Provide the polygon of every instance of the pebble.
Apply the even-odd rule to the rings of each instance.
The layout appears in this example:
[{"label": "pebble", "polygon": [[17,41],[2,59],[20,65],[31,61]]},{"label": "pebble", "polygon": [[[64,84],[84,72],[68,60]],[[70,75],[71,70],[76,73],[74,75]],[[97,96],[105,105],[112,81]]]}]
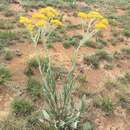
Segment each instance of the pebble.
[{"label": "pebble", "polygon": [[15,54],[17,55],[15,56],[22,56],[22,52],[20,50],[16,50]]}]

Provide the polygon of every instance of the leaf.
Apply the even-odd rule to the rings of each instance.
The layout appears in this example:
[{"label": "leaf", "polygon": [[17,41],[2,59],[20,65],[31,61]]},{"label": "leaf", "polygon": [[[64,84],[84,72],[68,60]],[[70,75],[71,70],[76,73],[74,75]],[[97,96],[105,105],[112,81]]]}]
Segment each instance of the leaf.
[{"label": "leaf", "polygon": [[85,106],[85,102],[84,102],[86,98],[85,94],[81,99],[80,105],[80,109],[79,110],[81,113],[84,112],[86,107]]},{"label": "leaf", "polygon": [[64,121],[60,121],[60,122],[59,126],[64,127],[65,123]]},{"label": "leaf", "polygon": [[71,126],[72,128],[77,129],[78,123],[80,121],[76,121],[72,123]]},{"label": "leaf", "polygon": [[84,122],[82,129],[80,130],[92,130],[93,128],[91,123],[90,122],[86,122],[85,124]]},{"label": "leaf", "polygon": [[46,112],[48,111],[43,110],[42,112],[45,119],[49,121],[50,119],[50,117],[48,113]]}]

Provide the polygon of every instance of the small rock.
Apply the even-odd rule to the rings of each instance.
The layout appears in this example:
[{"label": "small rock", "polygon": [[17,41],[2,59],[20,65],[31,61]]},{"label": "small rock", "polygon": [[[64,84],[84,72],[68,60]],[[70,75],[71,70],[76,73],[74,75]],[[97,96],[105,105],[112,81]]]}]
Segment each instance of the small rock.
[{"label": "small rock", "polygon": [[20,50],[16,50],[16,56],[22,56],[22,52]]}]

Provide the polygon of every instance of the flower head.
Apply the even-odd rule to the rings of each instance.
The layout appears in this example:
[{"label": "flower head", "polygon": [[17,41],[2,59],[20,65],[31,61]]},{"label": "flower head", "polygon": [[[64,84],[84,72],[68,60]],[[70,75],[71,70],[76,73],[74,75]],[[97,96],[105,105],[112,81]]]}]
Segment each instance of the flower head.
[{"label": "flower head", "polygon": [[79,12],[78,15],[80,17],[84,19],[87,19],[88,18],[88,14],[83,12]]},{"label": "flower head", "polygon": [[95,28],[100,30],[101,29],[106,29],[108,27],[106,25],[100,22],[96,24],[95,27]]},{"label": "flower head", "polygon": [[62,26],[63,25],[62,22],[57,19],[53,19],[52,21],[51,19],[51,23],[56,26]]},{"label": "flower head", "polygon": [[45,7],[47,8],[43,8],[38,11],[43,14],[44,14],[48,17],[51,18],[49,17],[54,17],[59,15],[58,11],[55,9],[51,7]]},{"label": "flower head", "polygon": [[108,26],[108,24],[109,24],[107,19],[105,18],[101,20],[102,23]]},{"label": "flower head", "polygon": [[31,31],[34,29],[34,25],[30,24],[28,24],[27,27],[28,30]]},{"label": "flower head", "polygon": [[56,15],[58,15],[59,14],[57,10],[51,7],[47,7],[46,10],[51,12],[55,14]]},{"label": "flower head", "polygon": [[20,23],[31,24],[32,22],[32,20],[27,17],[21,16],[19,21]]},{"label": "flower head", "polygon": [[44,27],[46,23],[44,22],[46,21],[40,20],[42,21],[38,21],[35,25],[38,27]]},{"label": "flower head", "polygon": [[106,29],[108,25],[109,24],[107,19],[105,18],[103,19],[102,19],[96,23],[95,28],[98,29]]},{"label": "flower head", "polygon": [[43,14],[37,13],[33,13],[35,14],[32,14],[32,18],[42,19],[46,20],[48,18]]},{"label": "flower head", "polygon": [[95,11],[92,11],[88,13],[88,18],[94,18],[99,19],[103,19],[103,17],[100,13]]}]

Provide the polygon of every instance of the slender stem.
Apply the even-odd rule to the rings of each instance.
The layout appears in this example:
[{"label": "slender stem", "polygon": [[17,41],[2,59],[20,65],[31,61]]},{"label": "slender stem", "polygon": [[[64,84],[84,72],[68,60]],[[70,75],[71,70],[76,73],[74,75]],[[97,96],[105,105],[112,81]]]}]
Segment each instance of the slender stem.
[{"label": "slender stem", "polygon": [[90,22],[88,24],[87,33],[89,33],[89,29],[90,29],[92,24],[95,19],[94,19],[90,20]]}]

